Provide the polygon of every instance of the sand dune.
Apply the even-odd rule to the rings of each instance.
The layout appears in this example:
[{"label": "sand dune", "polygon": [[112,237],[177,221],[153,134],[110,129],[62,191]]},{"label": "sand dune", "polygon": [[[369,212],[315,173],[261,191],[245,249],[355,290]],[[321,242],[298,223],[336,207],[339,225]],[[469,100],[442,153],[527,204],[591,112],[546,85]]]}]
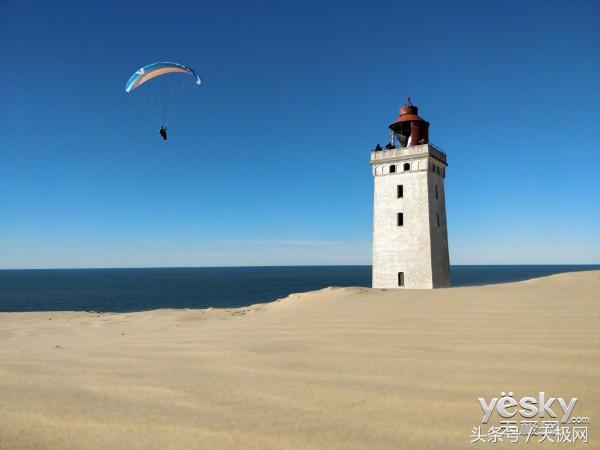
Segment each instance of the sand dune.
[{"label": "sand dune", "polygon": [[[600,270],[559,275],[510,284],[428,291],[386,291],[357,288],[328,288],[246,308],[218,310],[162,310],[122,314],[105,314],[74,312],[0,313],[0,449],[143,449],[298,448],[355,449],[380,448],[478,448],[470,443],[471,428],[481,423],[482,412],[476,398],[497,396],[502,390],[524,395],[544,391],[556,396],[579,397],[575,414],[591,417],[589,449],[600,446],[600,404]],[[501,448],[501,444],[486,444],[478,447]]]}]

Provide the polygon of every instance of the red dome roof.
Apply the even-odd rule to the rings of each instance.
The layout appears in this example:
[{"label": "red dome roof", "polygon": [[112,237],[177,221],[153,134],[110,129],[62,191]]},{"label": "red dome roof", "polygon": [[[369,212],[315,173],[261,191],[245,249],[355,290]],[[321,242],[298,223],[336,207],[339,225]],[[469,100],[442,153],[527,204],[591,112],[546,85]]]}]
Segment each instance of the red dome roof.
[{"label": "red dome roof", "polygon": [[429,123],[418,115],[418,107],[411,105],[405,105],[400,108],[400,114],[396,120],[391,124],[390,124],[389,128],[394,128],[395,125],[406,122],[422,122]]}]

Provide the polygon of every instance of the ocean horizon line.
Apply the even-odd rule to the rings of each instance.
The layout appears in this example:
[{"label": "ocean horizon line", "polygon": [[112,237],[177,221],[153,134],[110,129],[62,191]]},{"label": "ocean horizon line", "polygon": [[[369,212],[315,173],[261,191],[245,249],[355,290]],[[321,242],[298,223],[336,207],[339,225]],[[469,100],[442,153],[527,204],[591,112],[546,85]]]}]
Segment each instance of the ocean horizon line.
[{"label": "ocean horizon line", "polygon": [[[320,267],[372,267],[372,264],[286,264],[278,265],[266,264],[264,265],[230,265],[208,266],[117,266],[64,267],[57,267],[9,268],[0,268],[0,271],[25,271],[29,270],[33,271],[50,270],[131,270],[135,269],[140,270],[165,269],[226,269],[249,268],[297,268]],[[529,267],[533,266],[540,267],[566,266],[579,267],[588,267],[596,266],[600,267],[600,263],[507,263],[503,264],[450,264],[450,267]]]}]

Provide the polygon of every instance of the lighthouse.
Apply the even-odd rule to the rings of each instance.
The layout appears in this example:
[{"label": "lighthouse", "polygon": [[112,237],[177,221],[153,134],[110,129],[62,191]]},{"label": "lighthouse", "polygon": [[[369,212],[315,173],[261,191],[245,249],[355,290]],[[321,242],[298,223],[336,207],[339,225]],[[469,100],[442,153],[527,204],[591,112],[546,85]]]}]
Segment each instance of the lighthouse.
[{"label": "lighthouse", "polygon": [[373,238],[372,259],[372,288],[394,288],[427,289],[450,286],[449,260],[444,183],[447,167],[446,153],[429,142],[429,123],[418,115],[418,108],[410,102],[410,97],[406,104],[400,108],[400,116],[389,126],[391,137],[385,148],[378,146],[371,152],[370,162],[374,179]]}]

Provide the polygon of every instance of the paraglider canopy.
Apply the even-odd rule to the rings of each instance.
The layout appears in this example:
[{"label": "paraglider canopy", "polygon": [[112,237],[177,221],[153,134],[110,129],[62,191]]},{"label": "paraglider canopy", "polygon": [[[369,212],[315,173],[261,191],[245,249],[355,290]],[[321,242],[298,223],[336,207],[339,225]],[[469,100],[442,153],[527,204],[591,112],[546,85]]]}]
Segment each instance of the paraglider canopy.
[{"label": "paraglider canopy", "polygon": [[[157,125],[161,127],[161,136],[166,141],[166,128],[174,114],[179,108],[185,99],[191,94],[190,89],[201,84],[201,77],[190,67],[176,62],[156,62],[141,68],[131,75],[125,86],[125,91],[140,108],[141,112],[148,117]],[[141,86],[149,80],[154,80],[141,90]]]},{"label": "paraglider canopy", "polygon": [[126,84],[126,88],[125,89],[128,93],[137,88],[150,79],[169,73],[186,73],[192,75],[195,79],[197,85],[201,85],[201,78],[192,68],[178,63],[168,62],[156,62],[143,67],[138,70],[131,76]]}]

